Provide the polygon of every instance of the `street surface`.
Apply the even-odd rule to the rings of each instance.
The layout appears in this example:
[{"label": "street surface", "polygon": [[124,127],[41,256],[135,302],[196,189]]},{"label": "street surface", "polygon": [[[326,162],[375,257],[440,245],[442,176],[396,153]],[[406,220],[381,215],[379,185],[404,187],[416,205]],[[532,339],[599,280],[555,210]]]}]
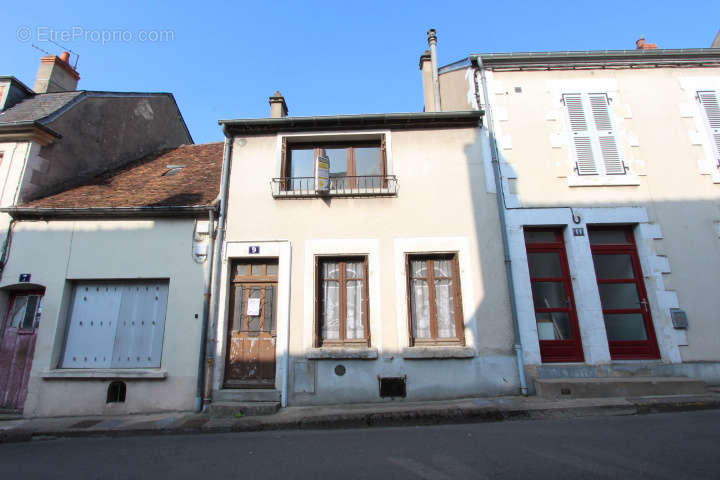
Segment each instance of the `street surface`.
[{"label": "street surface", "polygon": [[272,432],[35,440],[31,442],[0,444],[0,478],[7,479],[169,479],[352,479],[356,478],[383,479],[519,478],[546,479],[608,478],[619,479],[720,479],[720,410],[682,413],[525,421],[423,427],[377,428],[346,430]]}]

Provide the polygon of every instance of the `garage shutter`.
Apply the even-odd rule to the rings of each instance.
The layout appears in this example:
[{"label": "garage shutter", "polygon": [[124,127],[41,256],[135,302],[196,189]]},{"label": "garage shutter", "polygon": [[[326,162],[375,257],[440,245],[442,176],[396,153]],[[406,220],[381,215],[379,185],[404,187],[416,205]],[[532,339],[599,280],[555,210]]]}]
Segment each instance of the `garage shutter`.
[{"label": "garage shutter", "polygon": [[152,280],[148,281],[81,281],[74,285],[65,349],[62,364],[62,368],[147,368],[160,367],[168,293],[168,280]]}]

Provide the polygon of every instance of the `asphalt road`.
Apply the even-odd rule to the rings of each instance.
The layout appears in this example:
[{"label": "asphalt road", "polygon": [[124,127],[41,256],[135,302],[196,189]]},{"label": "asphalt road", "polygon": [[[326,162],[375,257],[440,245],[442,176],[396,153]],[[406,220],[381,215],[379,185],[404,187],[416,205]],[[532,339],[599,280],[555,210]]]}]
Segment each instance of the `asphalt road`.
[{"label": "asphalt road", "polygon": [[563,479],[589,478],[720,479],[720,411],[695,412],[636,416],[524,421],[462,425],[317,431],[298,431],[105,438],[50,439],[0,445],[0,479],[119,479],[132,478],[155,479],[323,479],[384,478],[399,479],[502,478]]}]

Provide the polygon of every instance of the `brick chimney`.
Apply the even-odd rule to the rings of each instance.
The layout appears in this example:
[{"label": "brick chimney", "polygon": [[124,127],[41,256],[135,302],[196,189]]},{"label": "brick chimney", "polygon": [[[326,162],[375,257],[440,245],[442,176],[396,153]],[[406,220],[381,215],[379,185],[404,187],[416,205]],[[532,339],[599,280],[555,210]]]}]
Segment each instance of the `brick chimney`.
[{"label": "brick chimney", "polygon": [[79,73],[69,64],[70,56],[69,52],[63,51],[60,57],[53,55],[49,55],[42,57],[41,62],[36,78],[34,89],[35,93],[47,93],[67,91],[75,91],[80,78]]},{"label": "brick chimney", "polygon": [[270,118],[278,118],[287,117],[288,113],[288,110],[286,102],[282,94],[278,91],[276,91],[273,96],[269,97],[269,101],[271,109]]},{"label": "brick chimney", "polygon": [[644,37],[640,37],[636,42],[636,46],[638,50],[647,50],[658,49],[658,48],[657,44],[653,44],[647,43],[646,42]]}]

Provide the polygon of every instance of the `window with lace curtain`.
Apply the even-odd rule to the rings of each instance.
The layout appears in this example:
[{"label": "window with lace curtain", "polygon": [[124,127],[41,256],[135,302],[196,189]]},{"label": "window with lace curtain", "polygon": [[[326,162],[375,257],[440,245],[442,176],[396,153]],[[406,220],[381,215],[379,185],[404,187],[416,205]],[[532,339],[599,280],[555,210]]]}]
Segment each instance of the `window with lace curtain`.
[{"label": "window with lace curtain", "polygon": [[408,284],[408,297],[410,320],[411,345],[418,346],[425,345],[464,344],[464,329],[457,258],[456,254],[433,254],[431,255],[408,255],[407,260]]},{"label": "window with lace curtain", "polygon": [[317,282],[316,309],[318,318],[317,325],[317,340],[316,345],[321,347],[332,346],[365,346],[369,345],[367,266],[367,257],[318,257],[316,261]]}]

